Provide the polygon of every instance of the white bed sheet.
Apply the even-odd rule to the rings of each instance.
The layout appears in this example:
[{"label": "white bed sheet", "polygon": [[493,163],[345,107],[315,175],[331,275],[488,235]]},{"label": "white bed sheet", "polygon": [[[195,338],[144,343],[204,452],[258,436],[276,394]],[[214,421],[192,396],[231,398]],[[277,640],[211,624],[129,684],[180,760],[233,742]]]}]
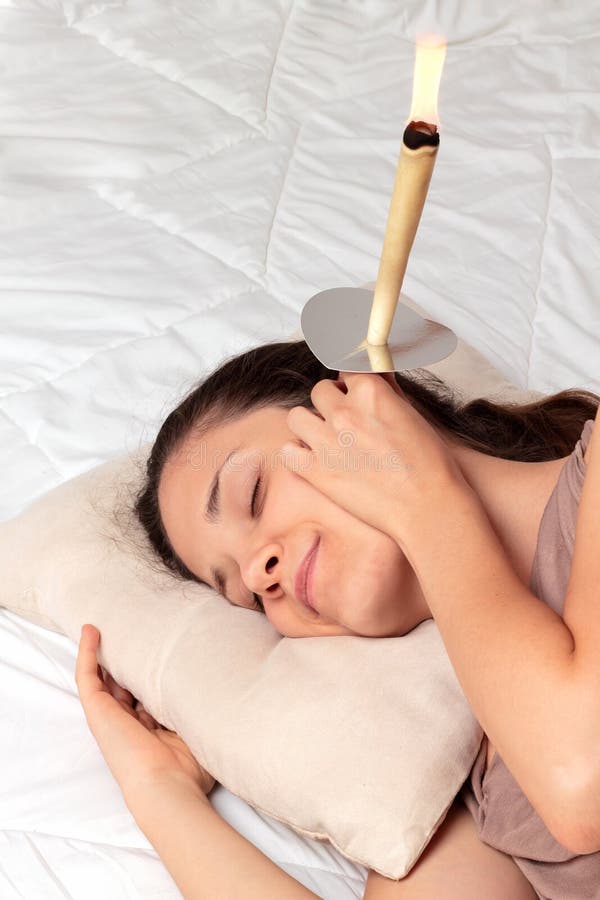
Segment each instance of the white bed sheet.
[{"label": "white bed sheet", "polygon": [[[445,32],[450,42],[440,98],[442,140],[432,184],[405,281],[404,292],[473,345],[519,385],[551,393],[575,385],[600,392],[599,234],[600,12],[596,2],[511,2],[499,5],[466,0],[421,3],[266,0],[176,0],[9,0],[0,5],[2,79],[0,113],[0,467],[0,516],[5,519],[54,486],[149,439],[184,391],[225,357],[267,340],[285,339],[298,328],[302,305],[319,289],[374,280],[404,122],[408,113],[415,34],[433,26]],[[177,888],[129,814],[85,724],[73,681],[76,648],[69,640],[0,610],[0,701],[4,724],[0,753],[0,896],[4,899],[178,897]],[[366,873],[326,845],[303,839],[218,787],[212,802],[230,822],[318,895],[338,900],[362,896]]]}]

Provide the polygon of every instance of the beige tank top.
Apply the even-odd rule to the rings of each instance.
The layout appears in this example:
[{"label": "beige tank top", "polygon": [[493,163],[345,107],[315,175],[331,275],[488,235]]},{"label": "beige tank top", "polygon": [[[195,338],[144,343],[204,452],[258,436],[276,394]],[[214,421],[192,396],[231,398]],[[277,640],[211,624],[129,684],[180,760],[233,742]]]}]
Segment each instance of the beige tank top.
[{"label": "beige tank top", "polygon": [[[485,736],[469,776],[462,789],[461,796],[475,820],[479,837],[485,843],[511,856],[535,890],[540,900],[600,900],[600,852],[583,855],[574,854],[556,841],[533,808],[497,752],[487,770],[485,766],[488,742]],[[588,419],[585,424],[580,438],[564,465],[542,516],[530,581],[530,590],[561,616],[571,566],[578,509],[586,470],[584,456],[594,427],[594,420]]]}]

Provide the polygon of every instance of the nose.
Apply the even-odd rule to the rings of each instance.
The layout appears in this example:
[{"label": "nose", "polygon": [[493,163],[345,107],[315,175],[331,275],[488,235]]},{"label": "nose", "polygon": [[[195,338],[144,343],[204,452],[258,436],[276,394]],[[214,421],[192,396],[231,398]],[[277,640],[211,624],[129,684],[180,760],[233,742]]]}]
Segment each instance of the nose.
[{"label": "nose", "polygon": [[280,561],[276,555],[272,555],[268,557],[266,564],[264,558],[256,560],[246,569],[246,577],[244,579],[246,585],[250,590],[263,596],[267,591],[272,592],[275,585],[280,584],[279,579],[282,577],[278,567]]},{"label": "nose", "polygon": [[266,567],[266,580],[265,588],[271,587],[276,577],[271,575],[271,573],[274,568],[278,563],[277,557],[271,556],[268,561]]}]

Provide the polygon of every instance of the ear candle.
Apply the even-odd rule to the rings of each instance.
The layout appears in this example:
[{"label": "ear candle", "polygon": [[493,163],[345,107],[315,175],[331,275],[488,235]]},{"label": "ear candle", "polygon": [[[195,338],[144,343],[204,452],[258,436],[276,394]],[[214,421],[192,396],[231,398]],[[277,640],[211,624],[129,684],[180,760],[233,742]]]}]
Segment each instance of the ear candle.
[{"label": "ear candle", "polygon": [[403,136],[388,216],[375,289],[344,287],[326,289],[311,297],[302,310],[301,321],[305,341],[317,359],[329,369],[352,372],[399,372],[427,365],[445,358],[457,348],[457,337],[451,329],[412,310],[410,302],[397,307],[407,263],[424,205],[439,145],[437,98],[446,49],[445,39],[437,34],[419,38],[416,49],[411,110]]},{"label": "ear candle", "polygon": [[439,146],[439,134],[437,128],[437,98],[446,49],[446,42],[435,36],[426,36],[419,41],[416,51],[410,121],[404,132],[387,222],[377,279],[371,310],[366,341],[362,346],[387,344],[409,256],[421,216]]},{"label": "ear candle", "polygon": [[405,129],[387,223],[367,334],[367,344],[383,345],[387,343],[410,253],[421,216],[436,158],[439,144],[439,134],[435,124],[412,121]]},{"label": "ear candle", "polygon": [[381,346],[370,344],[365,342],[365,348],[367,352],[370,366],[372,371],[377,372],[388,372],[394,370],[394,365],[393,358],[387,343]]}]

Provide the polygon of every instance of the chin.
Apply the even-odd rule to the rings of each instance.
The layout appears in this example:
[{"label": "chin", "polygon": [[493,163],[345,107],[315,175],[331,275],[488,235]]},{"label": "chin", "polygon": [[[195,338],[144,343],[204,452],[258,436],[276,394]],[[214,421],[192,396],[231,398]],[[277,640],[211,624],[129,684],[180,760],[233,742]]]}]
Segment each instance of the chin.
[{"label": "chin", "polygon": [[355,626],[354,633],[360,636],[374,638],[381,638],[397,636],[396,630],[392,627],[383,627],[380,622],[376,622],[364,623],[364,622]]}]

